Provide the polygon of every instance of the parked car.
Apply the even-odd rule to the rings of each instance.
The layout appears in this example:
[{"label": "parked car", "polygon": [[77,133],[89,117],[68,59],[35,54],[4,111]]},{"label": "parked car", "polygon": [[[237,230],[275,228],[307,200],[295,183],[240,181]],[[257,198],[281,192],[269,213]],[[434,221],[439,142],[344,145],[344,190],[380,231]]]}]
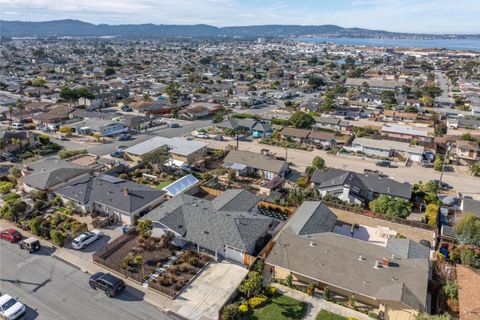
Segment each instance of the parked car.
[{"label": "parked car", "polygon": [[108,273],[98,272],[90,276],[89,282],[91,289],[98,289],[104,291],[108,297],[112,297],[117,295],[125,289],[125,285],[124,281]]},{"label": "parked car", "polygon": [[441,183],[439,180],[431,180],[430,182],[434,183],[433,184],[437,185],[442,189],[447,189],[449,190],[453,189],[453,186],[452,186],[447,183],[442,181]]},{"label": "parked car", "polygon": [[125,153],[123,150],[117,150],[111,153],[110,154],[111,157],[118,158],[123,158],[123,157]]},{"label": "parked car", "polygon": [[2,160],[7,161],[14,162],[18,162],[19,160],[19,158],[13,154],[9,152],[3,152],[1,155]]},{"label": "parked car", "polygon": [[207,139],[210,137],[206,134],[200,133],[198,133],[194,136],[197,138]]},{"label": "parked car", "polygon": [[12,243],[19,241],[22,239],[22,236],[20,232],[12,228],[8,228],[10,229],[3,230],[0,234],[0,238],[4,240],[8,241]]},{"label": "parked car", "polygon": [[122,106],[121,110],[124,112],[132,112],[133,110],[132,108],[127,105],[123,105],[125,106]]},{"label": "parked car", "polygon": [[25,305],[18,301],[14,298],[11,296],[7,294],[3,294],[0,298],[0,315],[4,318],[9,320],[16,319],[23,315],[25,313],[26,309]]},{"label": "parked car", "polygon": [[24,128],[23,124],[21,123],[15,122],[17,123],[12,123],[11,128],[15,130],[23,130]]},{"label": "parked car", "polygon": [[223,141],[224,140],[223,137],[224,136],[218,135],[216,136],[215,136],[213,140],[218,141]]},{"label": "parked car", "polygon": [[393,167],[391,162],[387,160],[376,161],[376,166],[382,167],[386,167],[390,168]]},{"label": "parked car", "polygon": [[30,237],[24,240],[21,240],[18,242],[19,246],[21,249],[29,251],[29,253],[32,253],[37,251],[40,250],[41,246],[39,241],[38,239],[33,237]]},{"label": "parked car", "polygon": [[132,134],[122,134],[118,136],[117,139],[119,141],[125,141],[130,140],[132,136],[130,135]]},{"label": "parked car", "polygon": [[180,127],[180,124],[176,123],[170,123],[170,128],[176,128]]},{"label": "parked car", "polygon": [[103,235],[103,234],[100,230],[94,229],[89,232],[85,232],[76,237],[72,242],[72,248],[75,249],[83,249],[95,241],[100,239]]}]

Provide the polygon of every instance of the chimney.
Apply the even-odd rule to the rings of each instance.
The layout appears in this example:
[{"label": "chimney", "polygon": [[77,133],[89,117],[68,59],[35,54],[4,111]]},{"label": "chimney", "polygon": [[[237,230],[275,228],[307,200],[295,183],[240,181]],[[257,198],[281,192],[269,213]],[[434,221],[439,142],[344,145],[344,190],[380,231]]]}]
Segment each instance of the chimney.
[{"label": "chimney", "polygon": [[129,190],[126,186],[123,190],[123,193],[125,197],[128,197],[129,193]]},{"label": "chimney", "polygon": [[389,267],[390,260],[389,259],[384,257],[382,260],[382,266],[386,268]]}]

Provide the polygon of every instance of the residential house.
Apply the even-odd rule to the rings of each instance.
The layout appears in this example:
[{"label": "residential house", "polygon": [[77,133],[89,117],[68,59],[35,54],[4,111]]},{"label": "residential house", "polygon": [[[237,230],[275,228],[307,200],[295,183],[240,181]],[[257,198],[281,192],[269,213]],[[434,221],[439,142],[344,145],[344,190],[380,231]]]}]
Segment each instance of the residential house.
[{"label": "residential house", "polygon": [[464,214],[472,214],[479,218],[480,220],[480,200],[471,199],[467,198],[462,198],[461,200],[460,209],[463,215]]},{"label": "residential house", "polygon": [[189,165],[202,159],[207,153],[207,144],[197,141],[191,141],[181,138],[167,138],[156,136],[126,149],[125,150],[125,154],[128,159],[135,161],[140,161],[147,155],[160,150],[166,146],[171,157],[170,163],[178,167],[185,165]]},{"label": "residential house", "polygon": [[32,147],[38,144],[38,138],[37,134],[36,134],[31,131],[4,131],[0,129],[0,141],[2,152],[14,152],[23,148],[28,147]]},{"label": "residential house", "polygon": [[390,91],[401,92],[403,84],[401,81],[389,80],[378,79],[356,78],[347,78],[345,84],[346,88],[353,87],[362,87],[367,86],[370,90],[379,92],[384,91]]},{"label": "residential house", "polygon": [[261,199],[246,190],[238,190],[230,189],[212,200],[201,199],[190,195],[182,194],[176,196],[161,205],[147,214],[144,218],[152,220],[154,228],[153,233],[158,234],[172,232],[176,237],[175,241],[177,245],[183,246],[192,245],[198,249],[206,251],[218,258],[222,257],[243,264],[249,264],[251,257],[260,251],[271,236],[278,222],[257,213],[257,204]]},{"label": "residential house", "polygon": [[311,131],[311,130],[304,129],[300,129],[288,127],[286,127],[282,129],[280,133],[283,139],[284,138],[289,139],[295,142],[301,143],[305,143],[308,142],[308,137]]},{"label": "residential house", "polygon": [[72,108],[67,105],[58,105],[55,107],[53,107],[47,111],[38,113],[33,115],[33,122],[38,125],[51,129],[51,130],[58,129],[60,125],[64,123],[71,118],[69,115],[72,110]]},{"label": "residential house", "polygon": [[391,179],[383,175],[372,173],[360,173],[331,168],[326,171],[316,170],[312,175],[311,179],[312,187],[317,188],[322,196],[329,194],[349,203],[365,204],[369,201],[373,200],[381,195],[387,195],[392,197],[406,200],[410,199],[412,191],[412,185],[406,182],[402,183]]},{"label": "residential house", "polygon": [[80,135],[92,135],[98,133],[102,136],[106,137],[118,135],[129,131],[123,122],[114,121],[95,118],[90,118],[74,124],[70,125],[75,132]]},{"label": "residential house", "polygon": [[243,129],[252,134],[254,138],[265,137],[269,136],[272,132],[271,125],[266,121],[247,118],[245,119],[229,118],[215,125],[217,128],[224,129]]},{"label": "residential house", "polygon": [[89,175],[76,179],[64,186],[55,190],[55,194],[61,196],[64,201],[72,201],[78,208],[84,212],[92,212],[109,215],[115,215],[118,220],[125,224],[133,224],[144,214],[161,204],[164,200],[165,191],[153,188],[127,180],[122,179],[106,174],[101,174],[97,176]]},{"label": "residential house", "polygon": [[458,303],[460,320],[478,320],[480,317],[480,306],[478,302],[478,298],[480,295],[480,271],[460,264],[456,264],[456,271],[458,286]]},{"label": "residential house", "polygon": [[377,308],[381,316],[387,320],[412,320],[420,313],[429,311],[429,299],[428,286],[430,275],[429,248],[408,239],[389,238],[385,246],[330,232],[335,224],[334,214],[320,202],[304,202],[297,212],[293,214],[276,239],[273,248],[265,260],[266,267],[275,279],[285,279],[292,275],[293,281],[305,284],[312,283],[321,290],[327,287],[333,292],[345,297],[354,296],[356,301]]},{"label": "residential house", "polygon": [[409,143],[393,141],[389,140],[380,140],[365,138],[358,137],[353,140],[351,147],[346,148],[352,151],[366,153],[364,154],[380,157],[395,157],[400,156],[406,159],[416,162],[421,162],[424,151],[424,147],[421,146],[411,145]]},{"label": "residential house", "polygon": [[427,143],[432,143],[434,140],[433,132],[431,128],[415,126],[405,125],[393,124],[391,125],[384,125],[381,130],[381,133],[385,135],[393,138],[397,138],[407,140],[414,140],[421,141]]},{"label": "residential house", "polygon": [[32,190],[37,190],[50,192],[66,184],[73,179],[88,175],[91,171],[91,169],[57,158],[50,157],[25,165],[22,169],[22,173],[23,177],[21,178],[25,192],[29,192]]},{"label": "residential house", "polygon": [[350,131],[352,126],[351,126],[349,122],[338,118],[332,117],[314,117],[316,123],[315,123],[314,127],[322,129],[325,129],[337,131]]},{"label": "residential house", "polygon": [[247,151],[235,150],[231,150],[225,158],[224,161],[224,167],[235,170],[238,176],[258,176],[270,181],[276,177],[285,177],[285,176],[289,170],[289,166],[287,161],[277,160],[275,158],[261,154]]},{"label": "residential house", "polygon": [[469,165],[479,160],[480,160],[480,147],[478,141],[471,141],[457,140],[453,149],[453,153],[455,157],[460,164]]}]

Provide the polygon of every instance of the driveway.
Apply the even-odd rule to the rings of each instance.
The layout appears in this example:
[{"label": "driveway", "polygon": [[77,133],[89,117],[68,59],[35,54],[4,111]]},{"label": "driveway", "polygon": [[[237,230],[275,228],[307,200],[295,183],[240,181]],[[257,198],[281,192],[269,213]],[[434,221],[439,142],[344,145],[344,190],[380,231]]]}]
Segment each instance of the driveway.
[{"label": "driveway", "polygon": [[219,310],[234,291],[247,274],[248,270],[242,266],[225,260],[218,263],[214,262],[210,263],[206,268],[175,300],[176,307],[173,311],[183,317],[195,320],[214,319],[218,319],[218,314]]}]

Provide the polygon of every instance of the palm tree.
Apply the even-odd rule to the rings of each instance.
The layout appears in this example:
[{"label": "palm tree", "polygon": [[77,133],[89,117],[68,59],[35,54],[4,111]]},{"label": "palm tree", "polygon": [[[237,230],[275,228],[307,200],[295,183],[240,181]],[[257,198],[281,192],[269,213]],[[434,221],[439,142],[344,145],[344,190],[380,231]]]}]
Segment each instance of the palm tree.
[{"label": "palm tree", "polygon": [[24,101],[23,101],[19,99],[17,99],[16,104],[16,108],[19,109],[20,113],[20,123],[24,124],[23,123],[23,110],[25,110],[25,105]]}]

